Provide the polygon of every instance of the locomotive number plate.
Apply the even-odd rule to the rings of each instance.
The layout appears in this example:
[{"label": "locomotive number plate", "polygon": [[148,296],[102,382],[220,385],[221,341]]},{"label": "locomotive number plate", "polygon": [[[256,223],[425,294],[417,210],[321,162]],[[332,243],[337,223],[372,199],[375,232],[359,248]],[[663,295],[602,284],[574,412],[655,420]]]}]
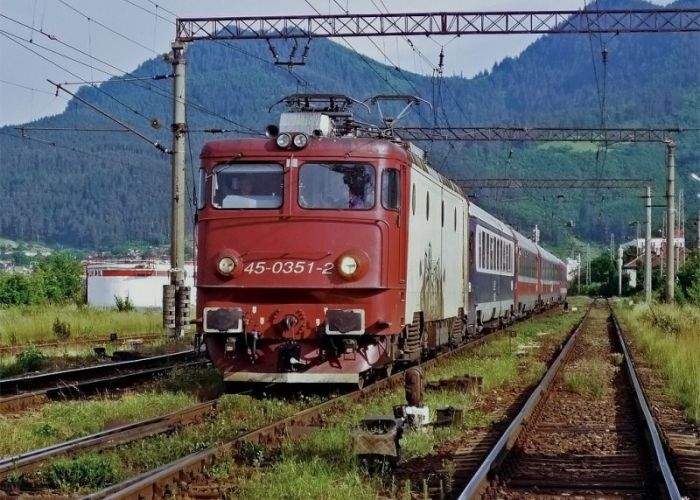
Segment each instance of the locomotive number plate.
[{"label": "locomotive number plate", "polygon": [[245,265],[244,272],[251,275],[258,275],[266,273],[281,274],[313,274],[314,272],[326,275],[332,274],[334,267],[334,263],[330,262],[319,264],[313,262],[299,261],[277,261],[273,262],[261,261],[253,261]]}]

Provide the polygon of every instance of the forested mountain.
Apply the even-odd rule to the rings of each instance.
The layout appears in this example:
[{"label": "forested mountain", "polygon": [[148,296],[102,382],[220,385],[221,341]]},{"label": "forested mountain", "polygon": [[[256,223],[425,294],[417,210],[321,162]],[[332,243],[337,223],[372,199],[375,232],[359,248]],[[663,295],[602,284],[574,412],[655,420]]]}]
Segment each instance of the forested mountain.
[{"label": "forested mountain", "polygon": [[[600,102],[604,80],[608,126],[700,126],[700,38],[697,34],[593,35],[542,36],[516,58],[508,58],[474,78],[446,77],[441,81],[395,69],[358,55],[340,42],[312,40],[307,65],[289,70],[272,64],[268,44],[249,41],[225,43],[198,42],[188,46],[188,117],[191,130],[215,127],[234,129],[246,127],[259,131],[277,120],[277,108],[269,115],[266,108],[286,94],[305,91],[341,92],[361,99],[379,93],[417,93],[436,104],[434,113],[425,107],[408,122],[417,124],[569,126],[597,126],[601,124]],[[0,130],[0,237],[60,244],[80,248],[105,248],[131,241],[159,243],[168,239],[169,158],[131,134],[91,132],[25,132],[26,139],[17,138],[19,130],[7,127]],[[663,193],[664,147],[657,145],[612,145],[606,152],[591,144],[434,144],[424,144],[434,165],[451,177],[655,177],[657,194]],[[537,222],[545,240],[557,245],[568,232],[586,239],[606,241],[612,231],[619,237],[629,233],[629,222],[643,216],[641,201],[632,193],[598,191],[583,194],[528,192],[523,193],[477,192],[478,202],[525,231]],[[118,78],[97,88],[82,87],[77,95],[123,119],[156,140],[169,144],[170,80],[124,82]],[[29,123],[26,127],[111,127],[115,126],[74,99],[63,113]],[[678,146],[678,171],[681,188],[689,180],[688,173],[700,169],[700,133],[683,133]],[[170,68],[161,58],[145,61],[132,76],[167,74]],[[201,145],[212,136],[193,131],[191,145],[194,168]],[[645,1],[600,1],[599,6],[650,7]],[[693,191],[687,192],[688,213],[697,213],[698,201]],[[608,48],[607,76],[603,78],[601,42]],[[157,118],[165,125],[157,131],[149,127],[149,118]],[[700,0],[691,0],[668,5],[699,7]],[[463,57],[447,49],[447,57]],[[578,221],[572,229],[566,223],[570,220]]]}]

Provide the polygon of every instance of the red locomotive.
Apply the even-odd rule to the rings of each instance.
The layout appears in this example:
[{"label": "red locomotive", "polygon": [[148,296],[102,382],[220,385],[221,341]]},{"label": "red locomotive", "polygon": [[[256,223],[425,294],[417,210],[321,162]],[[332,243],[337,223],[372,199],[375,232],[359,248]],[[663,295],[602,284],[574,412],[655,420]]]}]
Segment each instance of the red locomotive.
[{"label": "red locomotive", "polygon": [[565,300],[566,280],[564,263],[466,200],[458,186],[428,166],[420,149],[394,138],[372,137],[352,121],[349,110],[353,100],[337,95],[295,95],[285,99],[289,110],[282,114],[279,127],[269,127],[270,137],[210,142],[202,149],[201,202],[197,216],[197,318],[209,355],[228,382],[361,383],[370,374],[387,374],[398,361],[412,362],[444,346],[456,346],[485,327],[508,322],[547,305]]}]

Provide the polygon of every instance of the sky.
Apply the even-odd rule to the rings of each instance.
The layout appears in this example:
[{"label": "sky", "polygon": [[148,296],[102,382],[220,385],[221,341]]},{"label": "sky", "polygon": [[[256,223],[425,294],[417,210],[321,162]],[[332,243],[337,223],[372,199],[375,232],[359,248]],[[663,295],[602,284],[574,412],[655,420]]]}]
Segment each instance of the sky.
[{"label": "sky", "polygon": [[[353,13],[377,13],[379,7],[394,12],[454,11],[467,10],[474,11],[572,9],[582,9],[585,0],[436,0],[429,2],[423,0],[307,0],[250,1],[243,0],[0,0],[0,26],[0,125],[19,124],[61,112],[67,103],[65,96],[55,96],[47,78],[58,82],[93,81],[109,78],[101,69],[114,74],[118,73],[113,66],[130,72],[146,59],[168,51],[174,32],[173,24],[156,16],[173,19],[166,10],[184,17],[313,14],[310,4],[323,13],[341,13],[341,7]],[[375,38],[380,50],[367,39],[358,38],[350,40],[355,49],[382,62],[397,64],[404,69],[429,75],[438,62],[441,45],[445,45],[445,75],[461,74],[467,78],[489,68],[507,56],[516,56],[537,37],[530,35],[491,36],[412,38],[413,44],[426,58],[418,56],[405,39],[397,37]],[[50,39],[36,29],[52,35],[84,52],[80,54]],[[96,69],[88,68],[47,49],[60,52],[77,60],[91,63]],[[58,68],[20,45],[25,45],[64,68]],[[667,5],[671,0],[656,0],[656,4]],[[90,56],[100,59],[113,67],[95,61]]]}]

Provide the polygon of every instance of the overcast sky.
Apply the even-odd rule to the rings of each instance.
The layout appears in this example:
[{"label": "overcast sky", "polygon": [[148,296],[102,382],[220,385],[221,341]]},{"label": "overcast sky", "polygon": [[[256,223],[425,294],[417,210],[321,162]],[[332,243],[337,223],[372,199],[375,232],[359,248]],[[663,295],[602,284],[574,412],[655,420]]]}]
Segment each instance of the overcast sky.
[{"label": "overcast sky", "polygon": [[[40,29],[116,67],[130,71],[145,59],[167,51],[174,32],[173,25],[156,17],[155,12],[169,19],[173,18],[164,8],[181,16],[214,16],[308,14],[314,12],[304,0],[280,0],[274,1],[244,0],[0,0],[0,13],[28,25],[24,27],[0,16],[0,125],[21,123],[59,112],[64,108],[66,100],[61,96],[55,98],[46,79],[51,78],[59,81],[100,80],[110,76],[70,61],[35,44],[41,45],[110,71],[114,70],[65,47],[30,28]],[[507,36],[473,36],[453,39],[446,37],[431,39],[416,36],[412,43],[436,66],[441,44],[447,44],[445,51],[446,74],[474,75],[506,57],[519,54],[536,37],[511,35]],[[374,0],[377,6],[386,5],[390,11],[426,11],[549,9],[580,9],[585,4],[583,0],[451,0]],[[405,39],[397,38],[375,38],[382,51],[395,63],[405,69],[429,74],[433,67],[414,53]],[[339,3],[353,13],[376,13],[377,9],[371,0],[308,0],[322,13],[340,13]],[[384,56],[367,39],[352,39],[353,47],[380,61],[385,62]],[[60,64],[75,75],[58,68],[17,44],[29,45],[28,40],[34,41],[33,50]],[[670,0],[656,0],[662,6]],[[134,41],[129,41],[113,32],[119,33]],[[36,90],[29,90],[16,85],[28,87]]]}]

